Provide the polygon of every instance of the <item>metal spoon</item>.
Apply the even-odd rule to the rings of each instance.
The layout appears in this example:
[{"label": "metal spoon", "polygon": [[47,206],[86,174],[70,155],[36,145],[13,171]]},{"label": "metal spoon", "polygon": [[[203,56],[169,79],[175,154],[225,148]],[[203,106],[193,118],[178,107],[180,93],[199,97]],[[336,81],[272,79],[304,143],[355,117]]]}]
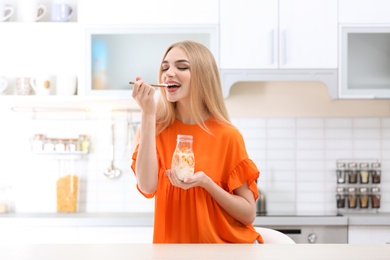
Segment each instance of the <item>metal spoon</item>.
[{"label": "metal spoon", "polygon": [[119,177],[121,174],[121,173],[120,169],[114,167],[114,159],[115,141],[115,133],[114,124],[112,124],[112,130],[111,128],[112,133],[112,137],[111,152],[111,165],[104,171],[104,175],[110,179],[114,179]]}]

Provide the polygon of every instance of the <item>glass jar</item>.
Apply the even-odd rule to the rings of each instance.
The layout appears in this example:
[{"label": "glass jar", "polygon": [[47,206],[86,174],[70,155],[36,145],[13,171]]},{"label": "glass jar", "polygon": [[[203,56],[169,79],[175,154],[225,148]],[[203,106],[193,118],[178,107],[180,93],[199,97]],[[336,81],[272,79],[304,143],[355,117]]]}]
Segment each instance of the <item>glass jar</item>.
[{"label": "glass jar", "polygon": [[74,173],[74,163],[73,159],[65,159],[60,161],[60,171],[59,176],[56,182],[56,194],[57,208],[57,212],[64,212],[68,213],[77,212],[78,208],[79,190],[79,180],[78,176]]},{"label": "glass jar", "polygon": [[378,187],[372,187],[371,190],[371,207],[374,208],[380,208],[380,199],[381,201],[380,188]]},{"label": "glass jar", "polygon": [[77,146],[77,150],[83,152],[87,153],[89,150],[89,139],[87,135],[79,135]]},{"label": "glass jar", "polygon": [[65,140],[63,139],[56,139],[55,142],[55,151],[60,153],[65,151]]},{"label": "glass jar", "polygon": [[47,138],[44,143],[43,148],[44,152],[54,152],[55,148],[55,139],[49,138]]},{"label": "glass jar", "polygon": [[337,166],[336,173],[337,183],[340,184],[344,184],[346,180],[345,175],[345,163],[338,163]]},{"label": "glass jar", "polygon": [[379,163],[372,163],[370,173],[372,179],[372,183],[377,184],[379,184],[381,181],[381,164]]},{"label": "glass jar", "polygon": [[338,187],[336,190],[336,202],[337,208],[345,208],[345,188],[342,187]]},{"label": "glass jar", "polygon": [[42,152],[44,148],[45,147],[43,147],[46,140],[46,135],[42,134],[35,134],[32,141],[32,148],[33,152]]},{"label": "glass jar", "polygon": [[362,208],[368,208],[369,200],[368,188],[366,187],[361,187],[359,191],[359,207]]},{"label": "glass jar", "polygon": [[348,166],[348,171],[347,169],[348,177],[348,183],[352,184],[356,184],[357,182],[358,175],[357,168],[357,164],[355,163],[349,163]]},{"label": "glass jar", "polygon": [[357,194],[356,189],[355,187],[352,187],[348,188],[348,208],[356,208],[357,206]]},{"label": "glass jar", "polygon": [[361,163],[360,166],[359,172],[360,182],[361,184],[365,184],[369,183],[369,163]]},{"label": "glass jar", "polygon": [[77,139],[68,139],[66,143],[66,151],[70,152],[74,152],[76,151],[77,143]]},{"label": "glass jar", "polygon": [[177,135],[177,141],[176,148],[173,154],[172,158],[171,169],[174,170],[179,180],[183,180],[193,175],[194,173],[195,159],[192,147],[193,141],[193,136],[189,135]]}]

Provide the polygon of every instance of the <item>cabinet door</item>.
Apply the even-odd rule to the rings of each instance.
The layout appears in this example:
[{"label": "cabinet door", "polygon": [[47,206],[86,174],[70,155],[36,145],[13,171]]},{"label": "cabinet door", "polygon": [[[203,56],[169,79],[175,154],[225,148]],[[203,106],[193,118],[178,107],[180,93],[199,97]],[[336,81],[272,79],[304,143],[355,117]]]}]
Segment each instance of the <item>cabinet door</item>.
[{"label": "cabinet door", "polygon": [[338,20],[337,13],[337,0],[320,0],[316,1],[308,0],[280,0],[279,11],[279,31],[280,41],[279,45],[280,51],[279,63],[281,68],[337,68]]},{"label": "cabinet door", "polygon": [[390,227],[388,226],[349,226],[348,231],[348,243],[351,244],[389,244],[390,242]]},{"label": "cabinet door", "polygon": [[390,7],[390,1],[386,0],[339,0],[339,22],[342,23],[390,23],[390,17],[389,13]]},{"label": "cabinet door", "polygon": [[263,1],[253,0],[241,1],[239,0],[225,0],[220,2],[220,67],[230,69],[244,69],[267,68],[277,68],[277,37],[278,21],[277,17],[278,7],[278,0],[272,0]]},{"label": "cabinet door", "polygon": [[219,20],[218,11],[218,0],[203,0],[193,1],[171,0],[161,1],[157,0],[129,1],[118,0],[102,1],[94,1],[79,1],[79,21],[88,24],[128,24],[126,25],[170,24],[174,25],[181,24],[217,24]]}]

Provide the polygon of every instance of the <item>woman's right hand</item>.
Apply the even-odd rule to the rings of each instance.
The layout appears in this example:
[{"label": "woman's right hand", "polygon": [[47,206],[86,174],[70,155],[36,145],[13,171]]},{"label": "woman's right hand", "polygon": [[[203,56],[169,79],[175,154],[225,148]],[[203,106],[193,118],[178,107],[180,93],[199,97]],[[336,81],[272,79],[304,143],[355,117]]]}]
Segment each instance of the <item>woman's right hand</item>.
[{"label": "woman's right hand", "polygon": [[133,87],[132,96],[136,101],[140,107],[142,111],[143,112],[147,114],[155,114],[156,110],[156,105],[154,97],[155,89],[151,86],[145,83],[141,78],[142,77],[136,77],[136,80]]}]

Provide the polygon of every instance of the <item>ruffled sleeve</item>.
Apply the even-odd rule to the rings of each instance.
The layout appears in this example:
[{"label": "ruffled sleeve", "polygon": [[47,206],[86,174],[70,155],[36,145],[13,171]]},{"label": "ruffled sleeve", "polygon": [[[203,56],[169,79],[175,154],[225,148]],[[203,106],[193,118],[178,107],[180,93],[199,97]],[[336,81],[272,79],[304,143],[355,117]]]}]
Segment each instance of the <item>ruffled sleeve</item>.
[{"label": "ruffled sleeve", "polygon": [[248,158],[244,160],[231,172],[229,176],[227,186],[228,184],[228,191],[233,194],[233,190],[241,186],[246,182],[247,182],[249,188],[253,193],[255,200],[258,198],[258,190],[256,182],[255,182],[258,178],[260,174],[260,173],[253,161]]}]

